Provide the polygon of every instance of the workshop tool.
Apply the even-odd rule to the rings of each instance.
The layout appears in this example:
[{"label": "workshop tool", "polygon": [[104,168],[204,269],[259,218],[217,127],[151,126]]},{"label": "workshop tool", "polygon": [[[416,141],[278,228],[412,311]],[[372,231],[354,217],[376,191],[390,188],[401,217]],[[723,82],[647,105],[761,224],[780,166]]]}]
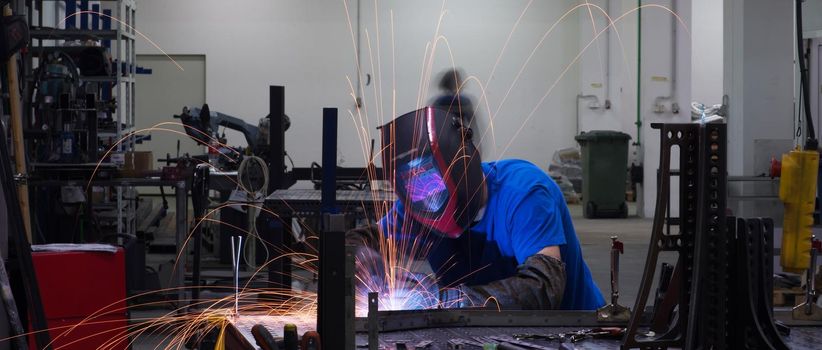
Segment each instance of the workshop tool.
[{"label": "workshop tool", "polygon": [[275,339],[265,326],[261,324],[257,324],[252,327],[251,332],[258,346],[263,350],[278,350]]},{"label": "workshop tool", "polygon": [[514,334],[513,337],[518,340],[522,340],[533,339],[531,340],[568,341],[573,343],[588,339],[596,338],[605,339],[620,339],[625,333],[625,328],[617,327],[597,327],[599,328],[583,329],[575,331],[553,334]]},{"label": "workshop tool", "polygon": [[[242,254],[242,236],[232,236],[231,239],[232,259],[234,283],[234,309],[235,311],[234,316],[239,318],[239,291],[240,293],[239,284],[239,273],[240,261]],[[236,239],[236,245],[234,244]]]},{"label": "workshop tool", "polygon": [[611,303],[602,307],[597,310],[597,319],[600,321],[616,321],[627,322],[630,318],[630,309],[627,308],[618,304],[619,290],[619,255],[624,253],[624,246],[622,242],[618,240],[618,236],[611,236],[612,243],[611,252],[611,268],[610,272],[611,280]]},{"label": "workshop tool", "polygon": [[804,300],[801,304],[795,306],[792,310],[793,319],[802,320],[822,320],[822,308],[819,307],[815,301],[816,299],[816,286],[815,281],[816,261],[819,253],[822,252],[822,242],[814,238],[810,252],[810,261],[808,270],[806,272],[806,290]]},{"label": "workshop tool", "polygon": [[320,335],[315,331],[308,331],[303,334],[301,341],[301,350],[321,350],[321,346]]},{"label": "workshop tool", "polygon": [[285,350],[297,350],[299,344],[298,339],[297,326],[294,324],[288,323],[283,326],[284,334],[284,345]]},{"label": "workshop tool", "polygon": [[811,229],[817,192],[816,188],[819,169],[819,152],[815,150],[805,151],[796,149],[782,156],[782,170],[779,191],[779,198],[784,204],[784,215],[782,245],[780,260],[783,270],[787,272],[798,273],[807,268],[809,264],[811,245]]},{"label": "workshop tool", "polygon": [[502,337],[498,336],[490,336],[488,337],[474,337],[474,339],[482,343],[483,343],[483,347],[487,344],[495,344],[498,350],[555,350],[545,346],[528,343],[524,342],[511,338]]}]

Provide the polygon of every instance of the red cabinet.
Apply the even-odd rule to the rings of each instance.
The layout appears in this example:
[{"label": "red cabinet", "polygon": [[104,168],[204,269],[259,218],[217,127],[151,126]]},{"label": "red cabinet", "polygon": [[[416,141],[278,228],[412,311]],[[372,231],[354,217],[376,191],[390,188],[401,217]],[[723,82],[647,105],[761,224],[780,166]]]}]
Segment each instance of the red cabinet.
[{"label": "red cabinet", "polygon": [[[121,248],[116,253],[75,251],[69,252],[33,252],[32,256],[51,338],[53,342],[52,347],[66,350],[117,349],[128,349],[129,341],[126,336],[128,332],[128,316],[126,298],[125,265],[124,252]],[[29,345],[34,349],[34,342],[32,338]]]}]

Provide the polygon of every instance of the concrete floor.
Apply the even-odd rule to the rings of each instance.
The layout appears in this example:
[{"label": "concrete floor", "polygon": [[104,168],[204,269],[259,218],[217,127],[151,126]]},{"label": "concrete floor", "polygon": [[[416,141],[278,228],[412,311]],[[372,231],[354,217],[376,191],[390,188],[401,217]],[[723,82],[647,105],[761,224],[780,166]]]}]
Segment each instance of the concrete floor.
[{"label": "concrete floor", "polygon": [[[569,207],[577,234],[582,246],[583,256],[591,271],[594,279],[606,300],[610,302],[610,257],[611,241],[610,237],[616,235],[624,245],[624,253],[620,257],[620,291],[619,304],[632,308],[638,291],[645,263],[653,220],[631,216],[625,219],[587,219],[583,217],[581,205],[570,205]],[[676,258],[675,254],[660,254],[660,262],[673,263]],[[628,213],[636,213],[635,208],[630,204]]]}]

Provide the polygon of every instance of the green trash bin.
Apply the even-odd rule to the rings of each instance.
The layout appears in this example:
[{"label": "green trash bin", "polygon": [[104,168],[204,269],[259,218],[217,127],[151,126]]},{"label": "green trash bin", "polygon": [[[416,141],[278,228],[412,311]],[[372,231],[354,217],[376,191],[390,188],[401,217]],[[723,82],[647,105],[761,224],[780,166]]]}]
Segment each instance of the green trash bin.
[{"label": "green trash bin", "polygon": [[581,146],[583,178],[582,193],[584,205],[584,217],[589,218],[625,218],[629,214],[625,199],[627,170],[628,142],[632,137],[624,133],[616,131],[596,130],[578,135],[574,138]]}]

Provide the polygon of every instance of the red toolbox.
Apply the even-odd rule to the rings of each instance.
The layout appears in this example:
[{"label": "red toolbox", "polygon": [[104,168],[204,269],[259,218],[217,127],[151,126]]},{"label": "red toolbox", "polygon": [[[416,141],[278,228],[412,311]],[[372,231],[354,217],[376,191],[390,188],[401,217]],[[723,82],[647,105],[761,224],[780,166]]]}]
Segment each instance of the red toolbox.
[{"label": "red toolbox", "polygon": [[[73,350],[109,349],[113,350],[129,348],[128,329],[128,315],[126,299],[125,265],[124,250],[118,247],[116,253],[80,251],[58,252],[33,252],[32,256],[53,348]],[[30,337],[30,348],[35,349],[34,340]]]}]

